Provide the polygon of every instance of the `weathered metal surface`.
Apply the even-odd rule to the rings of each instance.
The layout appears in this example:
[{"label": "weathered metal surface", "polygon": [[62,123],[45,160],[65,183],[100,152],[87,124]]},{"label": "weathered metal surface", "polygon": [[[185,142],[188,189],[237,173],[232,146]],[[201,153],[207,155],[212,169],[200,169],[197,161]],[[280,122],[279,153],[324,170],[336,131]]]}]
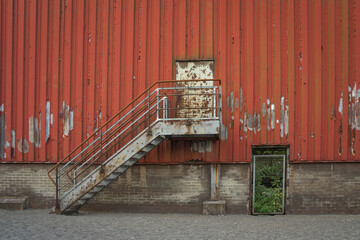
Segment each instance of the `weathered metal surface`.
[{"label": "weathered metal surface", "polygon": [[290,144],[290,161],[360,161],[359,111],[357,94],[352,92],[360,86],[360,53],[360,1],[340,0],[317,1],[299,0],[242,1],[202,0],[163,0],[149,1],[145,0],[89,1],[2,0],[0,6],[0,69],[0,116],[2,120],[0,162],[57,162],[152,83],[165,79],[176,79],[176,60],[214,60],[214,77],[222,79],[224,99],[221,141],[213,145],[212,152],[193,152],[190,141],[166,141],[158,150],[145,158],[144,163],[178,163],[200,158],[208,162],[250,162],[252,144]]},{"label": "weathered metal surface", "polygon": [[[184,88],[176,92],[186,96],[179,96],[176,102],[176,106],[179,110],[177,111],[176,116],[181,118],[186,117],[209,117],[213,116],[213,106],[214,102],[213,99],[215,96],[210,94],[216,94],[210,89],[204,89],[194,90],[186,89],[188,87],[199,87],[206,86],[210,87],[213,86],[213,82],[209,81],[210,82],[194,82],[178,83],[177,86]],[[190,61],[188,62],[183,61],[179,62],[176,62],[176,80],[206,79],[214,79],[214,65],[213,61]],[[201,111],[194,109],[181,109],[184,108],[202,108]]]}]

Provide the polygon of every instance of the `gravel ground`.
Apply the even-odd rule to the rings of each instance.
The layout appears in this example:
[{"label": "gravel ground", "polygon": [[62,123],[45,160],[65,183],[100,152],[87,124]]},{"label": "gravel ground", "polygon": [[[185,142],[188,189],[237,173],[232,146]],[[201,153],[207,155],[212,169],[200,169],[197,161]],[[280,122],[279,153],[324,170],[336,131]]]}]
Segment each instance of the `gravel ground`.
[{"label": "gravel ground", "polygon": [[139,214],[117,213],[84,213],[73,216],[62,216],[49,214],[49,210],[32,210],[14,211],[0,210],[0,239],[108,239],[360,239],[360,215],[301,215],[267,216],[230,215],[220,216],[210,216],[187,214]]}]

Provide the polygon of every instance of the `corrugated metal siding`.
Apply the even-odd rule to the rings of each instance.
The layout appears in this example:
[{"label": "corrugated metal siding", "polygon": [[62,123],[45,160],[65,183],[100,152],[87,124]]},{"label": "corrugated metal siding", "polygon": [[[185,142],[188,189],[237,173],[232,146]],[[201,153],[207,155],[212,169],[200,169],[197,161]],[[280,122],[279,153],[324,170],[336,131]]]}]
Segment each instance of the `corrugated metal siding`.
[{"label": "corrugated metal siding", "polygon": [[300,1],[270,0],[266,1],[174,0],[129,1],[81,0],[48,1],[44,0],[1,0],[0,9],[1,73],[0,90],[1,162],[55,162],[59,160],[109,118],[155,81],[175,79],[175,60],[210,59],[215,60],[215,77],[223,79],[223,123],[227,132],[220,143],[182,141],[167,141],[143,160],[147,163],[173,163],[194,160],[229,162],[250,162],[252,144],[289,144],[291,161],[358,161],[360,157],[360,70],[360,36],[357,32],[360,25],[360,1]]}]

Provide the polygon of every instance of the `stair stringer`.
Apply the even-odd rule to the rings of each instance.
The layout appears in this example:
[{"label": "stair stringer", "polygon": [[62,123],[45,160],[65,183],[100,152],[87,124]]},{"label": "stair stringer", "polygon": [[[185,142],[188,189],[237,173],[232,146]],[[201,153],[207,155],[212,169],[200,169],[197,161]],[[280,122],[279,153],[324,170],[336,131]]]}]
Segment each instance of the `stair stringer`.
[{"label": "stair stringer", "polygon": [[[72,208],[71,212],[76,211],[111,182],[115,180],[117,177],[109,181],[103,186],[99,188],[101,190],[92,193],[90,197],[84,200],[80,200],[88,193],[97,186],[100,186],[102,182],[108,178],[114,172],[129,162],[132,162],[127,166],[131,166],[148,153],[147,152],[137,159],[134,158],[139,152],[153,141],[160,136],[164,139],[168,136],[198,136],[200,137],[204,135],[219,135],[220,129],[218,120],[204,121],[160,121],[155,123],[149,132],[145,132],[121,151],[113,155],[111,159],[104,165],[102,171],[99,166],[92,175],[81,183],[75,188],[72,190],[60,200],[60,209],[63,214],[67,209]],[[79,201],[83,201],[83,203],[76,203]],[[161,140],[156,146],[160,144]],[[127,167],[122,173],[126,171]]]}]

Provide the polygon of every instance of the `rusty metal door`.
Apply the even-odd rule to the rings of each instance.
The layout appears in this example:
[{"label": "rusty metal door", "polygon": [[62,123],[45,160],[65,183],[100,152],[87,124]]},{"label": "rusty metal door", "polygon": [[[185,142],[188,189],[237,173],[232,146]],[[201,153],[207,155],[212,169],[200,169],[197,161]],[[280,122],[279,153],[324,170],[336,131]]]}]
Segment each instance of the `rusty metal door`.
[{"label": "rusty metal door", "polygon": [[[213,82],[209,81],[208,82],[204,81],[205,82],[185,82],[177,83],[176,86],[178,87],[176,103],[177,110],[176,117],[184,118],[201,118],[212,117],[214,111],[213,106],[215,102],[214,96]],[[214,78],[214,61],[180,61],[176,63],[176,80],[189,80],[212,79]],[[189,87],[195,88],[199,86],[199,90],[191,89],[186,89]]]}]

